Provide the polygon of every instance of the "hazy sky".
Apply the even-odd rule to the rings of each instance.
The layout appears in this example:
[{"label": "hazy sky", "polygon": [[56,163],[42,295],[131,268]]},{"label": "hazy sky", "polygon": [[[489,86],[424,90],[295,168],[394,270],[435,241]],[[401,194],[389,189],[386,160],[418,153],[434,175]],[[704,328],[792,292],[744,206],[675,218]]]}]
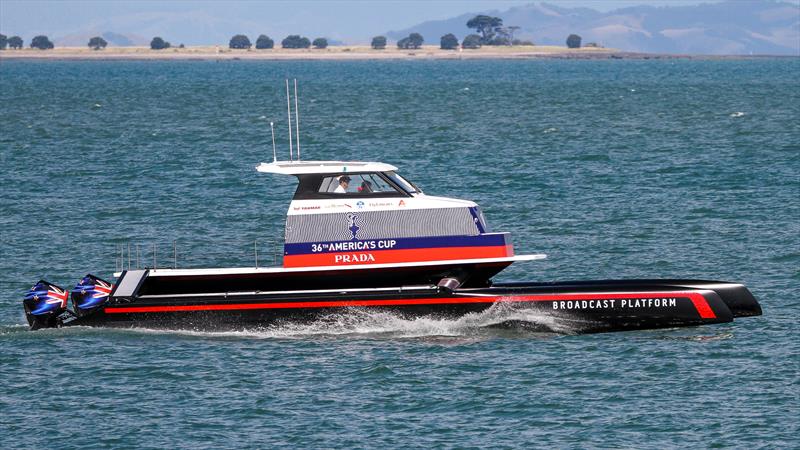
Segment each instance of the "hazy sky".
[{"label": "hazy sky", "polygon": [[[71,34],[109,31],[135,34],[149,38],[155,35],[162,35],[173,42],[184,42],[188,44],[211,44],[220,42],[220,37],[239,32],[250,34],[266,33],[275,38],[291,33],[326,37],[348,41],[364,40],[374,35],[408,27],[427,20],[450,18],[464,13],[491,10],[503,11],[511,7],[532,3],[531,1],[499,0],[444,1],[440,0],[412,1],[242,1],[165,0],[113,1],[83,1],[0,0],[0,32],[7,35],[19,35],[27,39],[36,34],[45,34],[53,38]],[[567,7],[588,7],[603,11],[646,3],[657,6],[711,3],[715,0],[550,0],[549,3]]]}]

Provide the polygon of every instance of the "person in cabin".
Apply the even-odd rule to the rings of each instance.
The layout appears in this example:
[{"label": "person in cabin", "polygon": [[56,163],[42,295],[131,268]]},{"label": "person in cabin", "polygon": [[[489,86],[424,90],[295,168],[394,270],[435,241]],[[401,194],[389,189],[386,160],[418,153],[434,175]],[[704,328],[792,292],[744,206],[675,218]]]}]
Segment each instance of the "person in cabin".
[{"label": "person in cabin", "polygon": [[351,180],[350,176],[344,175],[340,177],[339,178],[339,186],[335,189],[334,193],[347,193],[347,191],[348,187]]},{"label": "person in cabin", "polygon": [[359,193],[372,193],[373,191],[371,182],[365,180],[358,189]]}]

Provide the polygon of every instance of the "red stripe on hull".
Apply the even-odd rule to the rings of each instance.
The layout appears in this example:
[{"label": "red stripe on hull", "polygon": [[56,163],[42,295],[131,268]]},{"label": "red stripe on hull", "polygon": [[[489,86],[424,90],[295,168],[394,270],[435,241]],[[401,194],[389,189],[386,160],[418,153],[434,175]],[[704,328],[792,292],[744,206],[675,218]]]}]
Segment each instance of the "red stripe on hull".
[{"label": "red stripe on hull", "polygon": [[374,300],[317,301],[297,302],[190,305],[125,307],[106,307],[105,312],[110,314],[127,313],[185,312],[196,311],[224,311],[237,310],[313,308],[350,307],[377,306],[432,305],[516,302],[527,302],[624,299],[642,299],[672,297],[679,297],[690,298],[702,319],[713,319],[717,317],[701,293],[679,291],[677,292],[619,293],[607,294],[570,294],[511,296],[463,297]]},{"label": "red stripe on hull", "polygon": [[711,319],[716,318],[716,315],[709,305],[704,297],[699,296],[699,298],[695,297],[690,297],[701,318],[706,319]]},{"label": "red stripe on hull", "polygon": [[372,250],[352,252],[330,253],[298,255],[284,255],[284,267],[302,267],[371,264],[382,264],[462,259],[495,258],[513,256],[513,247],[509,245],[503,246],[451,247],[395,250]]}]

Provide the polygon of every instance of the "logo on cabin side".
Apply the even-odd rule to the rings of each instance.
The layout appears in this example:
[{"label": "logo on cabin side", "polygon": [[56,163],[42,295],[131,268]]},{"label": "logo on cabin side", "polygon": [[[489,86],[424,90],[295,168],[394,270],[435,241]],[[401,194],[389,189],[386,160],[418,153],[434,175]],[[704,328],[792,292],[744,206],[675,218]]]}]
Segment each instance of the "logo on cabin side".
[{"label": "logo on cabin side", "polygon": [[360,221],[360,218],[355,214],[351,213],[347,213],[346,215],[349,225],[349,229],[352,234],[352,240],[357,240],[357,234],[360,228],[356,223],[356,221]]},{"label": "logo on cabin side", "polygon": [[375,258],[372,254],[368,253],[357,253],[355,254],[351,254],[335,255],[334,260],[335,264],[346,263],[353,263],[376,262]]}]

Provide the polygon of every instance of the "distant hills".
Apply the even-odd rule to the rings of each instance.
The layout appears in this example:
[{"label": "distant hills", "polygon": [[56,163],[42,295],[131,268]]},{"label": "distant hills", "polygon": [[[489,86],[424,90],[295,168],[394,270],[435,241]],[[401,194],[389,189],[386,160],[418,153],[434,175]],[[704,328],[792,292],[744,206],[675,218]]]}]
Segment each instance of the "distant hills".
[{"label": "distant hills", "polygon": [[80,47],[87,46],[87,44],[92,37],[99,36],[106,40],[109,46],[118,46],[122,47],[129,46],[144,46],[149,45],[151,38],[147,38],[133,34],[124,34],[106,31],[108,32],[80,32],[58,37],[56,41],[58,46],[73,46]]},{"label": "distant hills", "polygon": [[[448,19],[427,21],[399,30],[383,32],[388,25],[368,26],[368,16],[381,13],[377,6],[354,2],[346,7],[364,11],[364,15],[350,14],[340,20],[328,20],[324,9],[305,5],[315,11],[303,10],[302,6],[273,10],[273,4],[253,2],[246,11],[232,10],[224,14],[212,8],[216,3],[179,3],[162,11],[157,2],[142,2],[135,5],[140,11],[135,13],[111,14],[57,31],[46,32],[58,47],[69,46],[85,47],[92,36],[102,36],[110,46],[147,46],[154,36],[160,36],[176,45],[226,45],[233,34],[247,34],[253,42],[260,33],[266,33],[278,42],[287,35],[300,33],[311,38],[325,35],[331,44],[368,44],[373,35],[384,34],[394,42],[416,31],[424,36],[426,44],[438,45],[441,36],[452,32],[460,40],[475,31],[466,28],[466,22],[479,13],[502,18],[505,26],[519,26],[514,37],[541,45],[564,46],[568,34],[579,34],[584,44],[591,42],[625,51],[654,53],[732,55],[764,54],[800,56],[800,0],[728,0],[713,3],[673,6],[632,6],[605,12],[579,7],[566,7],[544,2],[533,3],[504,10],[470,11]],[[27,33],[6,25],[5,35],[21,34],[27,44],[34,34],[42,34],[39,29]],[[471,3],[453,3],[454,14],[464,11]],[[324,3],[330,9],[337,5]]]},{"label": "distant hills", "polygon": [[[571,32],[580,35],[584,43],[595,42],[601,45],[626,51],[660,53],[732,55],[760,54],[793,55],[800,56],[800,4],[773,0],[729,0],[724,2],[689,6],[637,6],[602,12],[587,8],[567,8],[547,3],[531,4],[512,8],[505,11],[485,11],[481,13],[502,18],[506,26],[515,25],[521,27],[514,36],[541,45],[565,45],[566,38]],[[442,34],[453,33],[460,39],[474,32],[466,27],[466,22],[478,12],[459,15],[449,19],[424,22],[402,30],[390,31],[386,35],[393,39],[399,39],[414,31],[422,34],[427,43],[437,44]]]}]

